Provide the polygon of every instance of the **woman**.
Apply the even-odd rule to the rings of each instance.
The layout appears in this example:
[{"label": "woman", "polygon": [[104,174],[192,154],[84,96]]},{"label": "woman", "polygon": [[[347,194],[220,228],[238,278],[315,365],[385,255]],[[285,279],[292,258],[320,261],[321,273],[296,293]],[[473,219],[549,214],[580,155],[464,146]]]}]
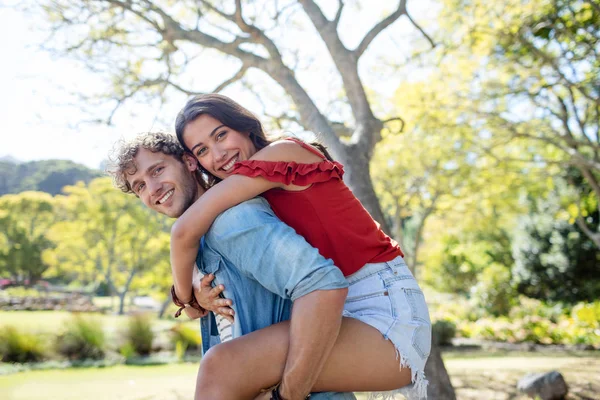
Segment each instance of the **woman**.
[{"label": "woman", "polygon": [[[195,156],[206,173],[218,182],[179,218],[172,230],[172,264],[177,283],[190,276],[199,238],[204,235],[219,213],[243,201],[262,194],[280,219],[291,226],[324,256],[332,259],[345,275],[350,285],[341,330],[329,359],[312,391],[388,391],[414,383],[414,397],[426,397],[426,383],[424,367],[430,349],[431,329],[427,308],[422,293],[403,260],[403,255],[397,244],[385,234],[343,182],[343,166],[332,160],[323,148],[316,148],[296,139],[288,139],[271,142],[266,136],[258,119],[247,110],[225,96],[211,94],[194,97],[177,116],[176,127],[177,136],[184,148]],[[232,398],[241,398],[280,381],[289,339],[286,327],[274,326],[218,346],[218,351],[235,362],[223,361],[223,370],[230,376],[239,376],[228,395]],[[198,385],[210,384],[203,379],[201,366]],[[180,295],[191,292],[188,287],[179,287]],[[244,383],[237,383],[244,376]]]}]

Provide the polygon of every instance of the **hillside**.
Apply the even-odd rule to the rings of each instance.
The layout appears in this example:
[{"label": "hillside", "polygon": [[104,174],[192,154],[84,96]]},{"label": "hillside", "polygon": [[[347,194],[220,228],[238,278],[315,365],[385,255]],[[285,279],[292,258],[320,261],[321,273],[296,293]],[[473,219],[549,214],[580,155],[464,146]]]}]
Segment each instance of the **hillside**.
[{"label": "hillside", "polygon": [[88,182],[97,177],[102,176],[102,172],[98,170],[94,170],[80,164],[65,160],[45,160],[26,162],[16,164],[9,161],[0,161],[0,195],[11,193],[18,193],[24,191],[33,190],[46,192],[55,195],[61,193],[62,188],[67,185],[71,185],[79,181]]}]

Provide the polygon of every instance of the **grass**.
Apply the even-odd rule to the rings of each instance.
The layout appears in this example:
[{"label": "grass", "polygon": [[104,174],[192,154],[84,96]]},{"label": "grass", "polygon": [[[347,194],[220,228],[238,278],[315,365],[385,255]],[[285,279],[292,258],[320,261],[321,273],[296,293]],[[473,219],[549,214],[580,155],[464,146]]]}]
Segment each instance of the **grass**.
[{"label": "grass", "polygon": [[189,399],[193,397],[193,385],[197,369],[197,364],[176,364],[172,365],[151,367],[120,366],[100,369],[77,369],[42,371],[32,371],[0,377],[0,391],[4,400],[40,400],[45,399],[78,400],[83,398],[98,400],[142,400],[159,399],[170,400]]},{"label": "grass", "polygon": [[[197,364],[191,363],[148,367],[119,366],[99,369],[76,369],[45,371],[31,371],[0,377],[0,391],[4,400],[80,399],[99,400],[117,399],[122,400],[169,400],[188,399],[192,397]],[[591,353],[564,354],[560,353],[495,353],[473,352],[467,353],[451,351],[444,354],[445,364],[449,372],[459,400],[492,399],[527,399],[516,392],[516,382],[528,372],[541,372],[556,369],[563,374],[570,388],[569,400],[586,400],[600,398],[600,383],[597,379],[600,374],[600,355]],[[364,400],[368,397],[364,394],[358,394],[357,399]]]},{"label": "grass", "polygon": [[[54,334],[62,328],[65,322],[72,317],[72,313],[64,311],[0,311],[0,326],[14,326],[20,329],[34,333],[41,334]],[[128,316],[124,315],[116,315],[93,313],[88,314],[99,319],[107,334],[110,336],[123,329],[127,324]],[[178,322],[171,317],[164,318],[159,320],[154,312],[152,323],[154,329],[158,331],[163,331],[169,329]],[[199,321],[189,321],[185,316],[181,318],[188,327],[195,329],[199,329]]]}]

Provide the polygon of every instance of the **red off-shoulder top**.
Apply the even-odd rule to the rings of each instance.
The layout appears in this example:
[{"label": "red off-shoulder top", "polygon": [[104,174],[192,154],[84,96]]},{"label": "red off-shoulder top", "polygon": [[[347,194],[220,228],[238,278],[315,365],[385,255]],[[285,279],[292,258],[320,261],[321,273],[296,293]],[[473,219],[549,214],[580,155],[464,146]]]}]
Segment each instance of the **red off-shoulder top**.
[{"label": "red off-shoulder top", "polygon": [[397,243],[383,232],[378,224],[371,216],[342,180],[344,172],[342,164],[328,160],[319,152],[311,146],[301,141],[290,138],[294,142],[322,158],[321,162],[314,163],[276,162],[257,160],[242,161],[235,164],[233,173],[253,177],[259,176],[271,181],[301,186],[312,185],[306,189],[299,191],[291,191],[280,189],[272,189],[263,193],[263,197],[268,201],[277,216],[284,222],[292,227],[326,258],[331,258],[346,276],[353,274],[366,264],[389,261],[403,254]]}]

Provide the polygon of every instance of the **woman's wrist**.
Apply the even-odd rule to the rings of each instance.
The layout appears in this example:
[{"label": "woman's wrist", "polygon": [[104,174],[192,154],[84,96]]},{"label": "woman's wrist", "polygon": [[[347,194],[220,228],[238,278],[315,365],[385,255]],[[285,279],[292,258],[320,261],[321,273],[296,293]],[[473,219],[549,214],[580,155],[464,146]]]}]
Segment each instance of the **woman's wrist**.
[{"label": "woman's wrist", "polygon": [[206,311],[198,302],[195,297],[194,291],[192,288],[190,300],[186,302],[182,301],[177,295],[174,284],[171,288],[171,295],[173,303],[179,307],[180,307],[175,314],[175,318],[180,317],[181,313],[185,308],[190,307],[194,308],[198,310],[202,313],[205,313]]}]

